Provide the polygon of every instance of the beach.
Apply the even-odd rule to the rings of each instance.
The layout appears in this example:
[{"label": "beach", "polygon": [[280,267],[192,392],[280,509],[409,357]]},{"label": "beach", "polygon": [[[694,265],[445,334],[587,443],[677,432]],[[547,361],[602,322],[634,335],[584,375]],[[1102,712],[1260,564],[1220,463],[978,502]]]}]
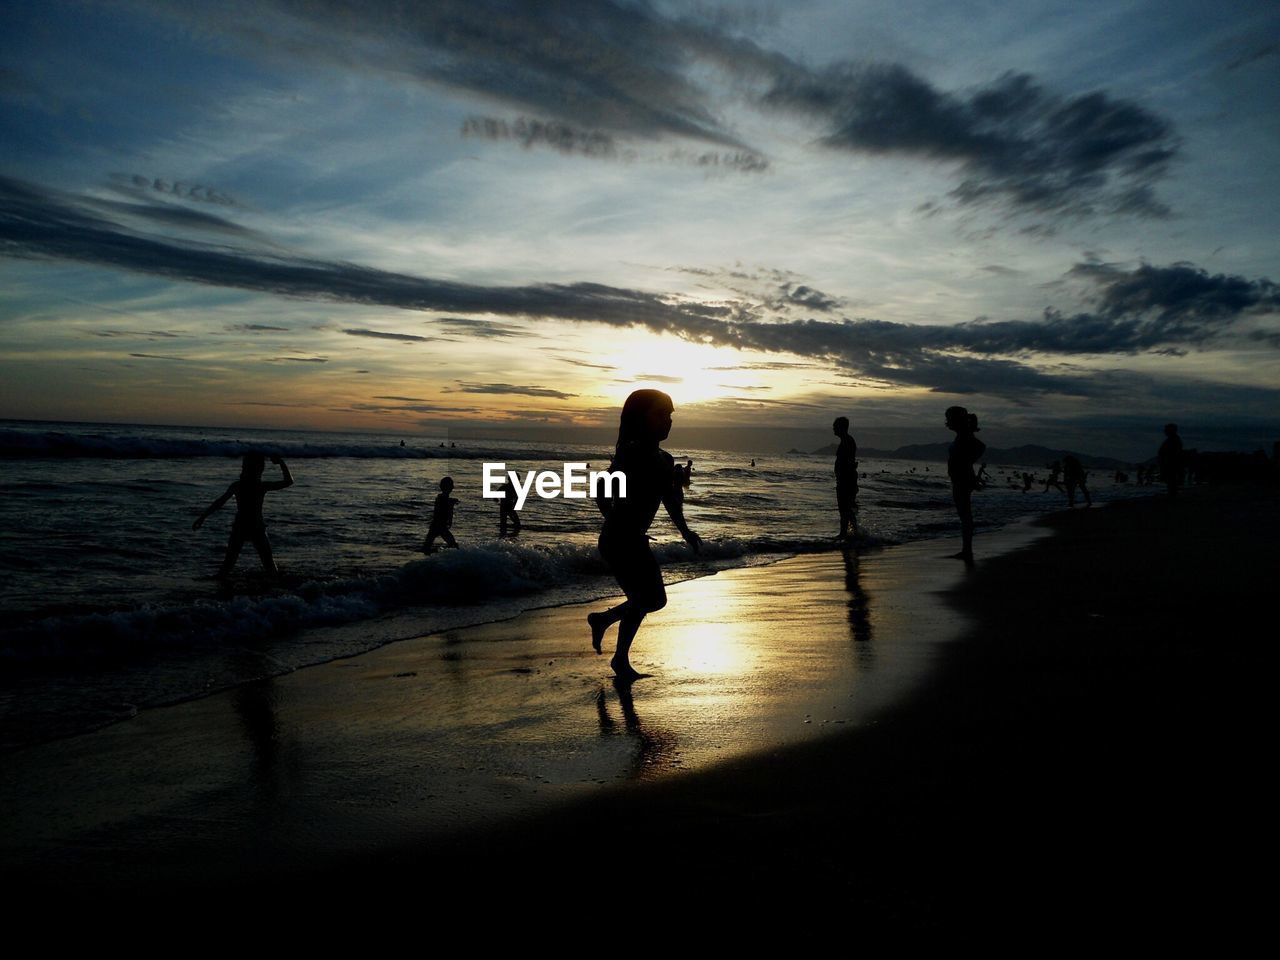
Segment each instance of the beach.
[{"label": "beach", "polygon": [[1055,514],[1043,526],[1016,525],[979,536],[974,569],[948,558],[955,540],[922,541],[859,553],[819,553],[674,584],[667,608],[645,622],[632,659],[648,677],[629,687],[609,682],[607,663],[588,648],[584,604],[529,611],[509,620],[431,635],[152,711],[99,731],[19,750],[6,757],[2,851],[6,884],[32,893],[101,898],[272,895],[281,890],[387,904],[429,894],[435,904],[465,901],[495,882],[518,882],[521,905],[555,900],[586,884],[624,882],[640,896],[676,902],[838,906],[863,922],[934,929],[1166,921],[1194,903],[1197,922],[1248,914],[1259,896],[1234,879],[1262,824],[1262,636],[1246,625],[1274,580],[1280,509],[1272,492],[1194,489],[1173,503],[1156,497]]}]

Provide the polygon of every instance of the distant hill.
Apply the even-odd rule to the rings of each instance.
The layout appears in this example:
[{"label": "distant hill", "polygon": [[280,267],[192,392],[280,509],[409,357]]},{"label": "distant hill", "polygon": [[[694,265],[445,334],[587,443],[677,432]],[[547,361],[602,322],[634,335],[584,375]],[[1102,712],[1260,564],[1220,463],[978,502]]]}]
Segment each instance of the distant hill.
[{"label": "distant hill", "polygon": [[[997,465],[1042,466],[1070,455],[1076,456],[1084,467],[1094,469],[1113,470],[1129,467],[1128,463],[1113,458],[1090,455],[1062,449],[1053,449],[1037,445],[1025,445],[1013,448],[988,448],[984,456],[984,462]],[[873,448],[859,447],[858,453],[859,459],[895,459],[936,462],[946,462],[949,442],[940,442],[931,444],[915,444],[903,446],[891,451]],[[790,454],[834,456],[837,446],[833,443],[807,453],[792,448]]]}]

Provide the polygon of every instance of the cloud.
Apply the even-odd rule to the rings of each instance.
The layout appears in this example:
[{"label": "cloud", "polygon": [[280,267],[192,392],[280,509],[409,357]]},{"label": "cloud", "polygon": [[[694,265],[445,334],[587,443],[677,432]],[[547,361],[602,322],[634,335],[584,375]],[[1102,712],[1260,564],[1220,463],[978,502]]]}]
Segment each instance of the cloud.
[{"label": "cloud", "polygon": [[182,338],[181,334],[160,330],[146,331],[106,329],[89,332],[94,336],[105,338],[143,338],[152,340],[157,339],[173,339]]},{"label": "cloud", "polygon": [[963,180],[950,194],[958,203],[1001,202],[1018,211],[1083,215],[1104,212],[1160,217],[1169,212],[1154,196],[1153,183],[1163,177],[1180,146],[1171,122],[1132,101],[1097,91],[1069,97],[1048,92],[1028,73],[1007,73],[988,85],[966,93],[944,92],[899,64],[848,65],[816,71],[793,70],[781,73],[760,101],[767,106],[805,113],[819,119],[828,129],[821,142],[832,149],[918,158],[957,163]]},{"label": "cloud", "polygon": [[327,363],[329,358],[321,357],[278,357],[266,358],[266,362],[291,362],[314,363]]},{"label": "cloud", "polygon": [[806,285],[794,285],[790,283],[784,283],[779,289],[783,300],[789,305],[794,305],[821,312],[830,312],[839,308],[844,305],[844,301],[840,298],[829,296]]},{"label": "cloud", "polygon": [[662,383],[673,384],[684,383],[684,378],[680,376],[657,374],[639,374],[629,382],[652,381]]},{"label": "cloud", "polygon": [[467,333],[473,336],[484,338],[502,339],[528,337],[534,336],[533,332],[519,326],[478,319],[448,317],[439,319],[433,322],[451,328],[452,332]]},{"label": "cloud", "polygon": [[343,333],[353,336],[400,341],[401,342],[430,342],[438,338],[373,330],[361,328],[342,329]]},{"label": "cloud", "polygon": [[188,358],[180,356],[168,355],[156,355],[144,353],[130,353],[128,356],[138,358],[153,359],[177,361],[186,361]]},{"label": "cloud", "polygon": [[530,3],[513,0],[439,0],[415,5],[389,0],[260,0],[254,4],[176,5],[156,1],[155,10],[238,38],[263,56],[293,57],[356,71],[374,70],[498,102],[523,114],[512,121],[477,116],[464,124],[464,133],[596,157],[623,156],[619,138],[659,141],[675,138],[715,145],[718,152],[695,154],[696,163],[759,170],[768,163],[723,117],[725,86],[735,91],[731,101],[791,119],[808,118],[818,130],[818,144],[837,150],[955,163],[962,178],[951,195],[960,204],[994,203],[1037,213],[1164,215],[1169,211],[1152,190],[1180,149],[1171,122],[1137,103],[1102,90],[1076,94],[1047,91],[1031,74],[1010,72],[977,89],[947,92],[897,63],[841,63],[815,68],[744,38],[722,17],[692,9],[677,15],[647,2]]},{"label": "cloud", "polygon": [[237,201],[226,192],[197,182],[167,179],[159,177],[143,176],[138,174],[112,173],[111,180],[113,188],[128,195],[139,196],[153,193],[222,206],[238,206]]},{"label": "cloud", "polygon": [[[701,302],[591,283],[487,287],[389,272],[353,264],[264,254],[136,234],[86,211],[71,198],[0,177],[0,254],[89,262],[148,275],[314,300],[383,305],[407,309],[536,317],[644,329],[717,346],[794,355],[828,362],[866,378],[954,393],[998,393],[1019,400],[1036,393],[1091,394],[1102,389],[1097,378],[1077,370],[1048,370],[1021,361],[1034,354],[1081,355],[1172,349],[1201,349],[1253,336],[1239,322],[1277,311],[1277,288],[1270,281],[1209,274],[1189,264],[1129,269],[1093,262],[1077,265],[1070,275],[1091,284],[1095,308],[1071,315],[1049,309],[1040,320],[980,321],[952,326],[907,324],[865,319],[771,319],[769,302]],[[432,338],[349,328],[348,335],[418,342]],[[533,389],[500,384],[474,384],[470,392],[521,392]],[[1248,343],[1277,347],[1270,330]],[[557,391],[530,395],[569,397]]]},{"label": "cloud", "polygon": [[261,332],[289,332],[291,328],[265,324],[249,323],[251,324],[239,324],[229,325],[226,329],[233,332],[248,332],[252,333]]},{"label": "cloud", "polygon": [[419,403],[428,402],[426,398],[422,398],[398,396],[375,396],[371,399],[378,400],[384,400],[411,403]]},{"label": "cloud", "polygon": [[580,129],[563,122],[542,120],[520,117],[510,122],[498,118],[471,116],[464,121],[461,132],[464,137],[474,137],[499,141],[508,140],[517,142],[526,149],[536,146],[550,147],[562,153],[617,160],[620,153],[616,138],[602,131]]},{"label": "cloud", "polygon": [[482,394],[515,395],[560,399],[570,399],[578,395],[539,386],[524,386],[501,383],[478,383],[458,381],[459,385],[457,389],[445,388],[445,392],[456,392]]}]

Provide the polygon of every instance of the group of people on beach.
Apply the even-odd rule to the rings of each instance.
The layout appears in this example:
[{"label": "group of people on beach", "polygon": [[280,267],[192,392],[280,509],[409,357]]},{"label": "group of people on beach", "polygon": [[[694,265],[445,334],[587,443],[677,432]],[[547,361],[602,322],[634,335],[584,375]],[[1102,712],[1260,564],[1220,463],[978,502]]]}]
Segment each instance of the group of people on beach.
[{"label": "group of people on beach", "polygon": [[[587,616],[592,646],[599,655],[608,630],[616,624],[619,630],[610,666],[621,681],[642,677],[630,663],[629,652],[644,617],[667,604],[661,571],[649,545],[649,529],[661,504],[695,554],[702,541],[689,527],[683,514],[683,487],[689,484],[693,461],[677,467],[671,454],[659,447],[671,432],[674,403],[664,391],[644,389],[632,392],[623,405],[610,472],[622,472],[627,478],[625,498],[602,487],[595,501],[603,517],[598,547],[626,598],[622,603]],[[265,493],[293,485],[290,469],[278,455],[269,459],[281,469],[281,480],[263,481],[266,458],[259,452],[244,455],[241,476],[194,521],[194,530],[234,496],[237,508],[219,577],[228,577],[245,542],[253,542],[266,572],[277,574],[262,512]],[[980,483],[974,468],[987,448],[978,437],[978,417],[960,405],[946,408],[944,425],[956,435],[948,450],[947,471],[960,524],[962,546],[955,558],[972,563],[974,523],[970,496]],[[834,420],[832,430],[839,439],[835,453],[836,500],[840,523],[837,539],[848,544],[857,534],[858,463],[856,442],[850,434],[847,416]],[[450,530],[457,498],[452,497],[453,479],[442,478],[423,550],[431,553],[437,538],[452,548],[458,545]],[[1049,483],[1056,486],[1060,469],[1072,504],[1077,486],[1091,504],[1080,460],[1070,455],[1053,467]],[[1181,445],[1176,426],[1169,423],[1159,457],[1162,476],[1180,476]],[[500,532],[505,536],[509,525],[518,532],[520,524],[513,490],[509,483],[500,507]],[[1170,495],[1176,494],[1176,481],[1168,479]]]}]

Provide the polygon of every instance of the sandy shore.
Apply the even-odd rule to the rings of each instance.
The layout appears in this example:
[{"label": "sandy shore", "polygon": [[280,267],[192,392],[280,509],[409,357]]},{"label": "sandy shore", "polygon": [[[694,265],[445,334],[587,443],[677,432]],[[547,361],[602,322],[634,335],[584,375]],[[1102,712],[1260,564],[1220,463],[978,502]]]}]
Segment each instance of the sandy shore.
[{"label": "sandy shore", "polygon": [[120,894],[288,889],[382,904],[429,895],[434,903],[463,902],[499,881],[518,885],[521,905],[556,900],[601,886],[667,902],[820,905],[872,925],[1003,930],[1035,923],[1167,922],[1186,909],[1220,923],[1253,910],[1257,896],[1235,881],[1244,852],[1258,847],[1264,797],[1262,636],[1245,625],[1276,579],[1277,499],[1251,492],[1196,492],[1179,502],[1139,501],[1054,517],[1054,537],[1023,527],[979,539],[980,562],[972,572],[942,557],[954,543],[919,543],[847,558],[839,554],[804,557],[675,585],[669,606],[645,625],[633,659],[656,676],[619,690],[586,645],[582,608],[566,607],[405,643],[196,702],[153,711],[108,729],[8,756],[0,847],[6,879],[34,892]]}]

